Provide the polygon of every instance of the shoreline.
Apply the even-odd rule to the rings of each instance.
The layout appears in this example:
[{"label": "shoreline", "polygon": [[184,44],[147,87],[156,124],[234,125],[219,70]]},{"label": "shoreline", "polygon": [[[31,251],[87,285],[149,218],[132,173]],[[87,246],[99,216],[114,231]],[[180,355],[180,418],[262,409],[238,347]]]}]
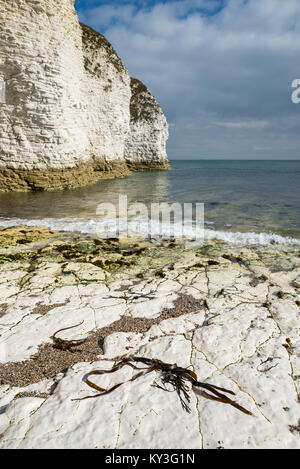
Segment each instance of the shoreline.
[{"label": "shoreline", "polygon": [[[115,225],[114,219],[109,220],[105,218],[90,218],[70,217],[66,218],[50,217],[25,219],[14,217],[8,218],[4,217],[0,217],[0,230],[23,226],[32,228],[44,226],[48,229],[76,236],[84,236],[107,237],[107,229],[109,229],[109,221],[112,229]],[[250,246],[251,248],[269,246],[279,247],[288,245],[297,249],[300,245],[300,238],[295,237],[280,233],[249,231],[238,231],[224,230],[209,228],[212,224],[210,223],[205,223],[203,243],[219,241],[229,245],[236,246],[241,248]],[[164,227],[159,221],[157,224],[157,231],[150,236],[149,233],[149,221],[137,222],[125,219],[124,224],[124,228],[130,232],[130,239],[157,239],[158,243],[162,238],[161,233]],[[188,240],[188,238],[182,238],[176,235],[176,230],[182,233],[182,226],[178,225],[175,229],[175,239],[183,239]],[[118,219],[121,233],[123,226],[122,220]],[[191,239],[195,231],[191,226]],[[168,224],[165,230],[169,230]],[[115,236],[112,230],[111,236]],[[154,224],[150,225],[155,228]]]},{"label": "shoreline", "polygon": [[[299,246],[265,246],[248,248],[210,240],[199,249],[187,248],[181,240],[167,241],[132,239],[101,239],[93,235],[56,231],[43,227],[19,227],[0,229],[1,302],[0,307],[0,409],[0,448],[92,448],[96,447],[117,448],[256,448],[300,448],[300,433],[297,429],[300,416],[300,331],[299,326],[300,304],[300,267]],[[156,376],[147,375],[107,396],[75,403],[71,399],[93,394],[82,378],[91,370],[110,368],[117,357],[134,355],[158,359],[187,367],[197,373],[199,379],[231,390],[236,393],[236,400],[254,414],[255,418],[244,415],[229,406],[208,400],[191,392],[191,414],[183,411],[176,393],[167,393],[152,386]],[[81,326],[59,333],[63,339],[87,339],[84,343],[73,351],[54,349],[51,337],[56,330],[82,322]],[[104,376],[96,382],[107,387],[121,380],[128,380],[135,372],[126,366],[117,376]],[[181,425],[186,425],[190,431],[182,438]],[[175,431],[167,431],[171,423]],[[232,429],[228,433],[228,420]]]},{"label": "shoreline", "polygon": [[169,162],[164,160],[153,161],[147,164],[137,163],[129,163],[124,160],[115,160],[108,162],[102,160],[93,159],[79,164],[75,167],[69,168],[56,168],[33,170],[35,169],[20,169],[0,168],[0,193],[22,192],[35,191],[58,191],[67,190],[90,186],[102,180],[127,177],[135,171],[171,170]]}]

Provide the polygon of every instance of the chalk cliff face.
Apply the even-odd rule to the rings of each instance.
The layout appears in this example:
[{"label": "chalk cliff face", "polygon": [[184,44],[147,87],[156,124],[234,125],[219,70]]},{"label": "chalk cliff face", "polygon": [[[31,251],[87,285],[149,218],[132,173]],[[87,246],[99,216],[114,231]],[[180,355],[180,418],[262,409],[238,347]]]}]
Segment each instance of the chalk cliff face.
[{"label": "chalk cliff face", "polygon": [[131,91],[132,93],[130,107],[130,132],[126,139],[125,152],[125,159],[129,167],[133,169],[148,169],[163,168],[167,169],[169,165],[166,152],[166,143],[168,136],[168,127],[166,119],[158,103],[147,87],[137,79],[131,78]]},{"label": "chalk cliff face", "polygon": [[117,168],[121,171],[128,172],[124,157],[125,139],[130,130],[129,126],[130,120],[130,102],[131,94],[129,73],[106,38],[86,25],[81,24],[82,32],[85,72],[85,84],[88,120],[88,132],[91,154],[98,168]]},{"label": "chalk cliff face", "polygon": [[60,0],[58,8],[57,0],[0,0],[0,120],[0,191],[19,190],[49,190],[75,187],[92,183],[103,177],[123,176],[129,173],[129,169],[166,168],[165,142],[167,137],[167,125],[162,112],[149,90],[141,92],[136,80],[131,80],[127,70],[107,40],[101,35],[87,26],[79,24],[72,0]]},{"label": "chalk cliff face", "polygon": [[[18,189],[55,187],[62,170],[75,167],[79,163],[89,160],[87,131],[86,108],[82,92],[82,86],[84,73],[81,40],[81,31],[73,5],[71,0],[60,0],[59,8],[56,0],[39,1],[31,0],[6,1],[0,0],[0,11],[1,34],[0,43],[0,79],[5,83],[5,103],[0,104],[0,185],[2,189]],[[57,174],[47,174],[49,170],[57,171]]]}]

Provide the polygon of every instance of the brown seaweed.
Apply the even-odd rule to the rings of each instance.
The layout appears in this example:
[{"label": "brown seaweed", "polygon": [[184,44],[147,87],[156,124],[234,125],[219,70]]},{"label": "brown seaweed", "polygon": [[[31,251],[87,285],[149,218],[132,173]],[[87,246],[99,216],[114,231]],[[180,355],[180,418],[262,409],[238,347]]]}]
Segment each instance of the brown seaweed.
[{"label": "brown seaweed", "polygon": [[[93,370],[86,375],[85,382],[91,387],[101,393],[80,398],[71,400],[82,400],[101,396],[110,393],[122,385],[129,382],[134,381],[141,376],[156,371],[160,372],[161,385],[156,382],[152,385],[167,392],[176,391],[180,400],[182,407],[185,411],[190,412],[190,401],[189,388],[186,383],[191,384],[195,392],[197,387],[198,392],[205,398],[231,405],[247,415],[253,415],[252,413],[228,397],[224,393],[235,395],[233,391],[207,383],[198,381],[196,373],[189,369],[177,366],[177,364],[171,364],[165,363],[157,359],[151,359],[143,357],[132,356],[120,359],[111,369],[105,370]],[[98,375],[116,372],[126,364],[136,370],[141,370],[128,381],[120,382],[108,389],[103,388],[97,385],[88,379],[90,375]],[[134,363],[141,363],[147,366],[143,368],[137,367]],[[170,385],[171,389],[167,389],[166,385]]]},{"label": "brown seaweed", "polygon": [[82,324],[83,324],[84,320],[78,324],[57,330],[50,338],[54,341],[53,347],[62,350],[66,351],[67,350],[73,353],[74,351],[71,349],[74,347],[80,345],[86,341],[86,339],[69,340],[63,339],[56,337],[57,333],[62,331],[74,328]]}]

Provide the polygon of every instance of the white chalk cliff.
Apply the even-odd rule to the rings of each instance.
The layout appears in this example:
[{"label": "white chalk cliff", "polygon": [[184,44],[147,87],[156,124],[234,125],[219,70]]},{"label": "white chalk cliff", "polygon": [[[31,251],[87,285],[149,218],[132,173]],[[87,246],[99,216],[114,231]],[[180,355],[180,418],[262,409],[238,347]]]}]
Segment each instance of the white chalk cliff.
[{"label": "white chalk cliff", "polygon": [[147,169],[151,164],[151,167],[168,168],[168,161],[166,151],[166,143],[168,136],[168,125],[165,117],[158,103],[147,87],[139,80],[132,78],[131,83],[130,124],[130,131],[126,139],[125,146],[125,159],[128,166],[134,169]]},{"label": "white chalk cliff", "polygon": [[128,71],[106,38],[91,28],[79,23],[73,0],[60,0],[59,7],[56,0],[0,0],[0,191],[21,190],[49,190],[67,188],[93,183],[102,177],[112,177],[126,175],[133,169],[164,169],[168,167],[165,145],[168,134],[167,123],[159,105],[146,87],[135,80],[131,80]]}]

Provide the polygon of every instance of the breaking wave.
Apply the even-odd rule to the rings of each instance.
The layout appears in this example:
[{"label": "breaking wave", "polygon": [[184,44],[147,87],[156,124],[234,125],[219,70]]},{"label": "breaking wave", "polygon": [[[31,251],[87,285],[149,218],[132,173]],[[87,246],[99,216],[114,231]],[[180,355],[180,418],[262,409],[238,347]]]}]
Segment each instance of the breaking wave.
[{"label": "breaking wave", "polygon": [[[127,232],[144,236],[150,236],[154,238],[166,237],[170,234],[175,237],[181,238],[183,235],[188,238],[193,238],[195,235],[194,227],[190,226],[175,225],[168,226],[158,222],[151,222],[151,226],[148,220],[131,220],[127,222],[123,219],[105,219],[64,218],[46,218],[32,219],[10,218],[0,218],[0,228],[7,228],[22,225],[32,227],[45,226],[53,230],[72,232],[80,232],[86,234],[92,234],[105,237],[116,235],[116,228],[121,233]],[[204,240],[218,240],[243,246],[254,245],[289,245],[300,246],[300,239],[282,236],[274,233],[240,232],[214,230],[210,228],[204,228]]]}]

